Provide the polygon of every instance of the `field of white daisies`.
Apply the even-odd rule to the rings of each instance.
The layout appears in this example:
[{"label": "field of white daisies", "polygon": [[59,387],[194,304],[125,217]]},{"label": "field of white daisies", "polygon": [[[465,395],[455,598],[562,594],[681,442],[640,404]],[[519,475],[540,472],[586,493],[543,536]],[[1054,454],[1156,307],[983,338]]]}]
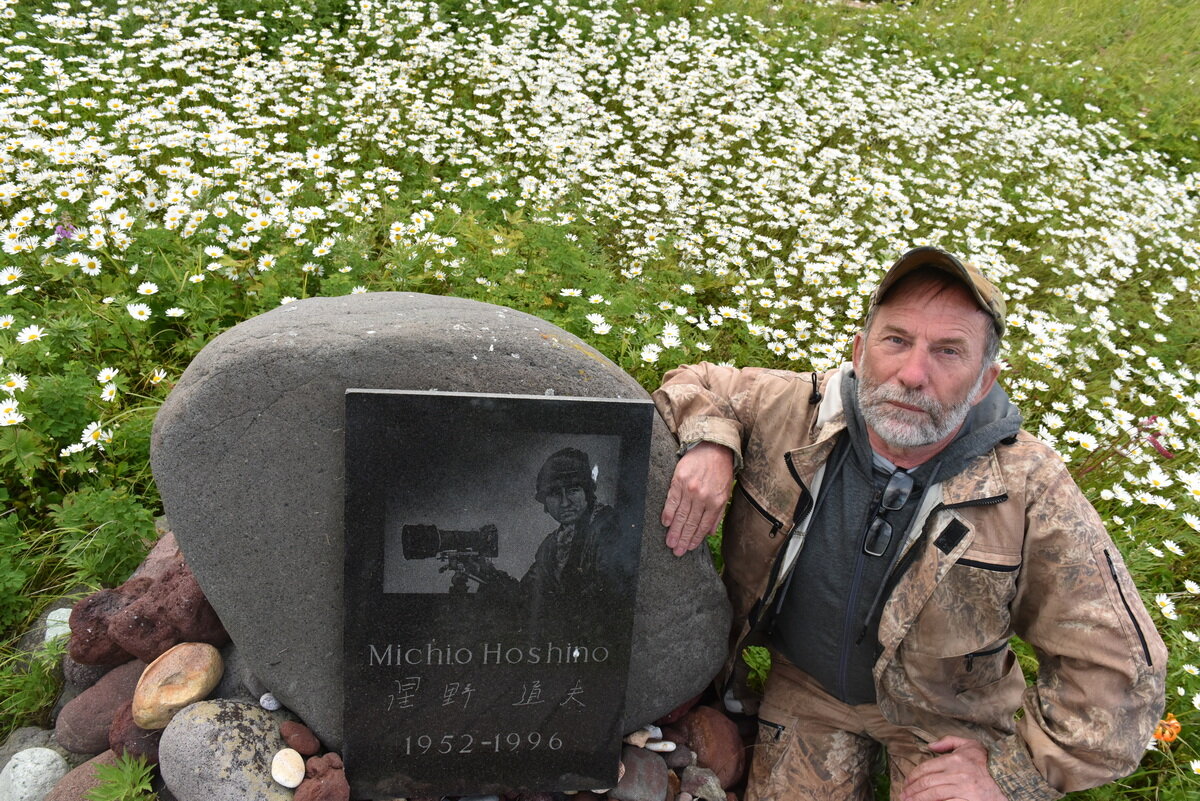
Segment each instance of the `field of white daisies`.
[{"label": "field of white daisies", "polygon": [[229,0],[0,0],[0,640],[0,732],[38,719],[53,700],[52,653],[31,662],[17,657],[12,640],[49,600],[87,587],[121,582],[142,557],[161,510],[148,467],[148,434],[156,410],[189,361],[213,336],[250,316],[302,298],[399,289],[471,297],[535,313],[581,336],[651,388],[675,364],[704,360],[823,370],[846,359],[870,289],[899,252],[933,243],[976,261],[1008,293],[1010,330],[1003,380],[1033,431],[1059,450],[1120,544],[1171,651],[1167,713],[1138,774],[1087,798],[1192,798],[1200,791],[1200,307],[1200,181],[1192,163],[1132,145],[1129,121],[1066,113],[1060,100],[992,68],[956,62],[948,33],[946,57],[918,57],[864,22],[849,38],[689,6],[689,14],[651,13],[634,1],[369,0],[247,4]]}]

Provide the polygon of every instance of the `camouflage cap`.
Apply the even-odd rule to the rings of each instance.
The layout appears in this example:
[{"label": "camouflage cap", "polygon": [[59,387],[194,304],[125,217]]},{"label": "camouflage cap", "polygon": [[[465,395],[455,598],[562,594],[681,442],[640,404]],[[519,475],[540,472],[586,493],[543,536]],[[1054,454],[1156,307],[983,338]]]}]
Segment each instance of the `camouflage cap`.
[{"label": "camouflage cap", "polygon": [[1002,337],[1005,329],[1005,301],[999,289],[985,278],[977,266],[959,259],[946,251],[933,247],[926,246],[913,249],[902,255],[888,270],[871,299],[870,306],[871,311],[880,304],[886,295],[904,276],[921,267],[930,266],[950,274],[962,282],[970,292],[980,308],[992,318],[997,334]]}]

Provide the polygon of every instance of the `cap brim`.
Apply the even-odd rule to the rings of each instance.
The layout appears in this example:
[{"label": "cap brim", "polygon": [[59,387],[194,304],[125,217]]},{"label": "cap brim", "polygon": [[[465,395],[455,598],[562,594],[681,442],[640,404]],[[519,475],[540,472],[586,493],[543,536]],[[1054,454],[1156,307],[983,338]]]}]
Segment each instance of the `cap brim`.
[{"label": "cap brim", "polygon": [[947,252],[935,247],[923,246],[911,250],[902,255],[887,272],[877,288],[872,300],[872,306],[878,305],[895,284],[915,270],[925,266],[931,266],[941,270],[955,277],[969,290],[979,307],[992,318],[1001,334],[1004,329],[1004,322],[990,301],[980,290],[976,282],[977,278],[986,281],[981,274],[977,276],[958,258]]}]

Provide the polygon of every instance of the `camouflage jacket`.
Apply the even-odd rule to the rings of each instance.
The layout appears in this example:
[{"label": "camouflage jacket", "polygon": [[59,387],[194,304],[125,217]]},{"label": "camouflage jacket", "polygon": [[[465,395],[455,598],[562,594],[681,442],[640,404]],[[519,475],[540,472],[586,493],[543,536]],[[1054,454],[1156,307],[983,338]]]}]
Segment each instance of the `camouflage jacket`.
[{"label": "camouflage jacket", "polygon": [[[1129,774],[1139,762],[1163,708],[1166,651],[1117,550],[1096,514],[1052,448],[1022,430],[1014,439],[971,461],[960,474],[927,489],[889,585],[879,628],[880,653],[873,670],[880,713],[928,741],[952,734],[981,740],[989,749],[992,776],[1011,799],[1051,799]],[[660,413],[683,444],[710,440],[735,451],[738,479],[723,528],[724,580],[734,608],[731,650],[723,679],[737,688],[742,646],[752,643],[777,590],[803,544],[805,529],[836,435],[845,428],[839,381],[847,366],[824,375],[700,364],[670,371],[654,397]],[[1040,663],[1036,682],[1028,688],[1009,641],[1015,634],[1032,647]]]}]

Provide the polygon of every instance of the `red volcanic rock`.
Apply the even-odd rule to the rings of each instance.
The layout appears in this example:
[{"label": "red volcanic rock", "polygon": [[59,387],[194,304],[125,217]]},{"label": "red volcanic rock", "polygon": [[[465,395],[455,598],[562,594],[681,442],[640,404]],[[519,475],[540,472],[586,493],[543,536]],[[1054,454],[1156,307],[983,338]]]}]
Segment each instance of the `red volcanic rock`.
[{"label": "red volcanic rock", "polygon": [[[150,662],[179,642],[201,642],[220,647],[229,641],[228,635],[186,564],[178,564],[170,567],[140,593],[136,600],[113,615],[109,620],[108,633],[114,642],[144,661]],[[148,578],[143,576],[126,583],[122,589]]]},{"label": "red volcanic rock", "polygon": [[100,591],[78,602],[71,613],[70,624],[72,633],[69,649],[70,656],[80,664],[98,665],[119,664],[135,657],[149,663],[179,642],[201,642],[219,647],[229,642],[229,637],[188,566],[173,556],[168,549],[152,561],[145,562],[132,578],[116,589]]},{"label": "red volcanic rock", "polygon": [[736,724],[717,709],[705,706],[700,706],[693,709],[679,721],[678,728],[683,732],[686,745],[696,753],[698,765],[712,770],[717,776],[723,788],[729,788],[743,776],[745,761],[744,747]]},{"label": "red volcanic rock", "polygon": [[134,660],[113,669],[92,686],[66,704],[60,712],[55,724],[55,738],[68,751],[85,754],[97,754],[109,748],[109,731],[119,710],[130,705],[137,682],[146,666],[143,662]]},{"label": "red volcanic rock", "polygon": [[293,801],[349,801],[350,789],[344,773],[344,766],[339,755],[331,752],[320,757],[310,757],[306,762],[305,779],[295,791]]},{"label": "red volcanic rock", "polygon": [[68,648],[69,656],[82,665],[118,665],[129,661],[134,657],[114,642],[108,634],[108,621],[112,616],[131,603],[132,598],[118,590],[104,589],[82,599],[73,607],[69,620],[71,632]]},{"label": "red volcanic rock", "polygon": [[141,564],[133,573],[130,578],[148,577],[153,581],[159,580],[167,571],[184,563],[184,557],[179,549],[174,533],[167,530],[158,540]]},{"label": "red volcanic rock", "polygon": [[127,753],[133,756],[144,756],[150,764],[158,764],[158,744],[162,734],[162,729],[150,730],[141,728],[133,721],[132,704],[120,708],[115,717],[109,731],[108,741],[111,750],[118,755]]},{"label": "red volcanic rock", "polygon": [[303,756],[308,757],[316,755],[320,750],[320,742],[313,732],[306,726],[296,721],[285,721],[280,724],[280,733],[287,746],[295,750]]}]

